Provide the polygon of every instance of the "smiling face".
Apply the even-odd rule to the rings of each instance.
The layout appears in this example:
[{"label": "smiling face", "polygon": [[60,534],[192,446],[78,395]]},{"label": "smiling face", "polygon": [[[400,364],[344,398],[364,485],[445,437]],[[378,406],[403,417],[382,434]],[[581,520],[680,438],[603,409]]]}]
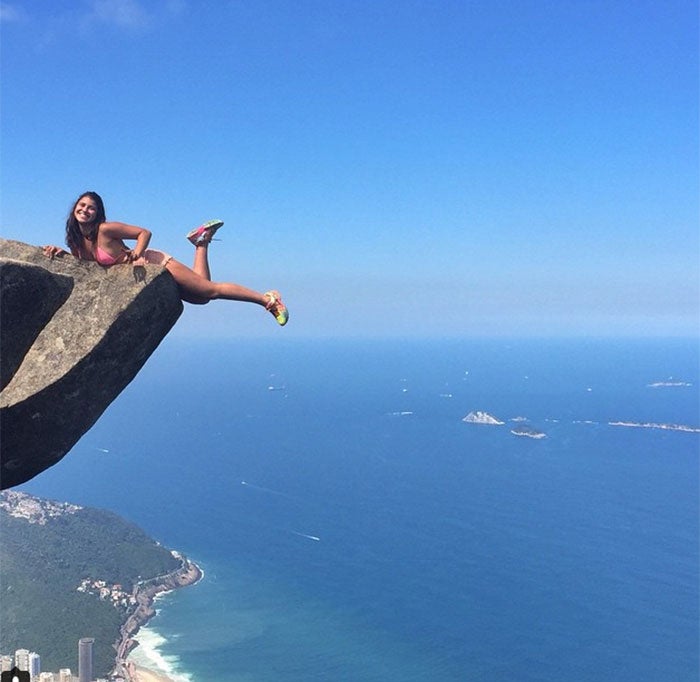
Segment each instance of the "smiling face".
[{"label": "smiling face", "polygon": [[89,196],[83,196],[78,201],[75,206],[73,213],[75,218],[81,226],[86,225],[86,226],[94,222],[98,212],[97,202]]},{"label": "smiling face", "polygon": [[85,240],[92,242],[96,241],[100,225],[106,221],[104,203],[100,195],[92,191],[88,191],[81,194],[69,211],[66,223],[66,243],[73,254],[81,257],[86,248]]}]

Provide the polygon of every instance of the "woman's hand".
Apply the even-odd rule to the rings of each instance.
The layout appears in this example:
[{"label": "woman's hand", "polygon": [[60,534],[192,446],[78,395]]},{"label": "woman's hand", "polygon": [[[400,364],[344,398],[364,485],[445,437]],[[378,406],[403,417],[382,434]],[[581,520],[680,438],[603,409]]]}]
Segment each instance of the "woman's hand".
[{"label": "woman's hand", "polygon": [[139,260],[143,254],[136,248],[125,251],[126,261],[132,263]]},{"label": "woman's hand", "polygon": [[52,259],[57,255],[62,255],[68,253],[63,248],[56,246],[51,245],[47,245],[43,247],[44,255],[50,259]]}]

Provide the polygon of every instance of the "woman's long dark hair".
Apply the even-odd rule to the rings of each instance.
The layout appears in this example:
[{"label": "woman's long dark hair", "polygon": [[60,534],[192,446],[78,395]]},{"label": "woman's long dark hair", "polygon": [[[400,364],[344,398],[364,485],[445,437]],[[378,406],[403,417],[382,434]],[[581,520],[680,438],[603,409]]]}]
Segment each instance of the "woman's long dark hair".
[{"label": "woman's long dark hair", "polygon": [[[88,191],[80,195],[73,205],[68,216],[66,223],[66,244],[74,255],[80,256],[84,256],[83,241],[83,236],[90,241],[95,241],[97,236],[99,225],[106,221],[104,203],[100,195],[92,191]],[[82,233],[78,222],[74,215],[75,210],[79,202],[86,197],[91,199],[95,202],[97,210],[95,218],[89,226],[89,232],[85,235]]]}]

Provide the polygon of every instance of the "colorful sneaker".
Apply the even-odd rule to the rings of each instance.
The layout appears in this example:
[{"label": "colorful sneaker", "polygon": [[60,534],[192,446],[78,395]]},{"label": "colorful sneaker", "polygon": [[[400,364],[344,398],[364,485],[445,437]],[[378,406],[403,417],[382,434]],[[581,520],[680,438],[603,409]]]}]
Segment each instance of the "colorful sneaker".
[{"label": "colorful sneaker", "polygon": [[213,238],[216,231],[225,223],[220,220],[212,220],[190,231],[185,237],[194,245],[197,246],[209,243]]},{"label": "colorful sneaker", "polygon": [[265,306],[266,310],[272,313],[279,325],[283,326],[288,322],[289,316],[287,309],[281,299],[281,295],[276,291],[267,291],[264,295],[270,298],[269,299]]}]

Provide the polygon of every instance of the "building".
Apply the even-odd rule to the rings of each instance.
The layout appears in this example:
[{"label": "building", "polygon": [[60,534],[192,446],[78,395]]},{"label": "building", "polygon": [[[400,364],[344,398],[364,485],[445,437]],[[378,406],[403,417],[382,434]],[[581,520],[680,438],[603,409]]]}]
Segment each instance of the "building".
[{"label": "building", "polygon": [[79,682],[93,682],[93,650],[94,638],[82,638],[79,640],[78,677]]},{"label": "building", "polygon": [[43,672],[39,674],[38,682],[55,682],[55,677],[54,673],[50,672]]},{"label": "building", "polygon": [[15,665],[19,671],[29,671],[29,658],[30,652],[26,649],[19,649],[15,651]]},{"label": "building", "polygon": [[73,682],[73,676],[70,668],[63,668],[59,670],[59,682]]},{"label": "building", "polygon": [[2,655],[0,658],[0,672],[4,672],[12,670],[14,666],[14,657],[10,655]]},{"label": "building", "polygon": [[27,669],[30,673],[31,682],[38,682],[39,677],[41,670],[41,662],[40,655],[34,652],[30,652],[28,658],[28,667]]}]

